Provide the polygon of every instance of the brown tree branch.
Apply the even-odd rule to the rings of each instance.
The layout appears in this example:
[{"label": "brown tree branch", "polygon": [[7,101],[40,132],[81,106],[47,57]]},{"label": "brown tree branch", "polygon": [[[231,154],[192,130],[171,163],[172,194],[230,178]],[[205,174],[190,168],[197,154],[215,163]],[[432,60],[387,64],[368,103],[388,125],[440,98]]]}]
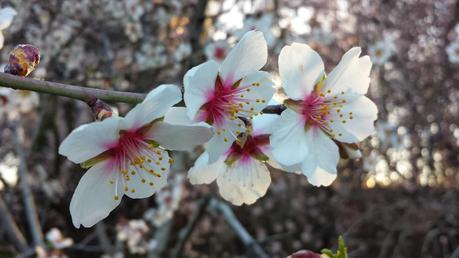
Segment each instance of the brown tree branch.
[{"label": "brown tree branch", "polygon": [[16,89],[27,90],[43,93],[61,96],[87,101],[92,98],[97,98],[107,102],[116,102],[133,103],[133,104],[141,102],[144,98],[146,94],[128,92],[124,92],[91,88],[85,87],[52,82],[21,77],[4,73],[0,73],[0,86]]}]

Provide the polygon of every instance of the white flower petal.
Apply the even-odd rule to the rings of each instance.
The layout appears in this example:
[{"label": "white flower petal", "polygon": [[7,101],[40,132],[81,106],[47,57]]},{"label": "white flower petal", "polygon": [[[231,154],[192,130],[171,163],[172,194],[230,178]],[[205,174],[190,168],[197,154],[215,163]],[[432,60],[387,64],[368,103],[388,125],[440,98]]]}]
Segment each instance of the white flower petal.
[{"label": "white flower petal", "polygon": [[310,151],[302,163],[302,171],[307,177],[310,183],[316,186],[322,185],[327,186],[331,184],[336,177],[337,172],[336,167],[339,160],[339,150],[337,145],[320,129],[311,129],[306,134],[307,139],[309,146],[313,147],[315,151]]},{"label": "white flower petal", "polygon": [[171,107],[166,113],[164,117],[164,122],[172,124],[185,125],[192,125],[190,124],[197,125],[206,125],[210,127],[207,123],[203,122],[201,122],[197,123],[191,120],[187,115],[187,109],[184,107]]},{"label": "white flower petal", "polygon": [[123,180],[124,183],[123,188],[125,194],[131,198],[137,199],[150,197],[155,193],[161,189],[167,184],[167,180],[170,169],[169,157],[168,152],[163,150],[159,148],[156,148],[151,150],[151,151],[160,153],[160,160],[152,160],[151,162],[147,161],[143,164],[143,169],[130,165],[129,170],[129,179],[127,183]]},{"label": "white flower petal", "polygon": [[256,136],[257,135],[268,134],[272,134],[273,131],[275,127],[279,122],[280,118],[280,116],[275,114],[261,114],[263,115],[258,115],[253,118],[252,121],[252,127],[253,131],[252,134]]},{"label": "white flower petal", "polygon": [[166,113],[163,121],[170,124],[181,125],[197,125],[206,127],[210,128],[213,126],[211,126],[205,122],[196,122],[191,120],[187,115],[187,109],[184,107],[171,107]]},{"label": "white flower petal", "polygon": [[218,65],[215,61],[211,60],[192,68],[185,74],[184,79],[184,101],[186,105],[187,109],[188,115],[190,119],[194,120],[201,106],[207,102],[209,93],[213,91],[218,73]]},{"label": "white flower petal", "polygon": [[188,150],[198,145],[205,143],[212,137],[213,133],[210,126],[204,122],[194,123],[189,119],[186,113],[186,109],[182,107],[172,107],[166,114],[163,122],[156,122],[150,129],[145,137],[156,141],[163,147],[170,150]]},{"label": "white flower petal", "polygon": [[14,9],[10,7],[6,7],[1,9],[0,10],[0,30],[3,30],[9,27],[11,24],[15,15],[17,15],[17,11]]},{"label": "white flower petal", "polygon": [[239,87],[248,88],[239,95],[239,96],[249,102],[241,103],[246,111],[239,112],[240,115],[247,117],[260,112],[263,108],[267,106],[275,92],[275,90],[273,87],[273,83],[271,80],[271,76],[269,73],[262,71],[259,71],[252,73],[242,79]]},{"label": "white flower petal", "polygon": [[295,165],[287,166],[283,165],[276,161],[271,151],[267,151],[263,153],[270,159],[267,162],[270,166],[276,169],[297,174],[302,174],[301,169],[301,163],[293,164]]},{"label": "white flower petal", "polygon": [[239,133],[245,132],[245,126],[243,122],[239,119],[232,120],[226,120],[221,128],[214,127],[215,132],[213,136],[207,145],[206,150],[209,154],[209,164],[217,161],[231,146],[236,139]]},{"label": "white flower petal", "polygon": [[246,76],[261,69],[266,64],[268,55],[267,44],[262,32],[258,31],[248,31],[242,38],[231,51],[230,51],[220,67],[220,72],[222,77],[222,81],[226,82],[228,81],[233,83]]},{"label": "white flower petal", "polygon": [[4,37],[2,32],[0,30],[0,49],[2,49],[4,45]]},{"label": "white flower petal", "polygon": [[337,175],[336,173],[330,173],[320,167],[317,167],[315,171],[307,176],[308,180],[309,183],[315,186],[327,186],[331,185],[334,181],[336,179]]},{"label": "white flower petal", "polygon": [[[70,205],[70,211],[73,223],[76,228],[79,228],[81,224],[85,227],[90,227],[108,216],[113,209],[119,205],[123,195],[122,191],[119,187],[116,193],[114,184],[111,184],[111,178],[115,172],[108,169],[109,167],[107,161],[98,163],[87,171],[80,180],[72,197]],[[113,198],[116,194],[119,198]]]},{"label": "white flower petal", "polygon": [[117,117],[111,117],[99,122],[94,122],[80,126],[72,131],[64,140],[59,147],[59,154],[66,156],[67,158],[76,163],[81,163],[107,150],[118,140],[119,134],[119,129],[118,129],[121,118]]},{"label": "white flower petal", "polygon": [[209,154],[205,151],[196,161],[193,167],[189,169],[188,176],[191,184],[195,185],[196,184],[208,184],[212,183],[223,170],[225,165],[223,159],[218,160],[218,161],[211,164],[208,163],[209,159]]},{"label": "white flower petal", "polygon": [[324,73],[324,65],[321,58],[317,52],[305,44],[293,43],[292,45],[283,47],[279,56],[279,73],[282,81],[283,87],[288,97],[297,100],[302,99],[313,90],[315,85],[322,77]]},{"label": "white flower petal", "polygon": [[146,97],[143,102],[139,104],[131,110],[128,113],[122,121],[121,125],[123,129],[138,129],[144,125],[149,123],[158,118],[163,117],[167,110],[175,104],[181,101],[182,97],[181,91],[177,86],[168,84],[167,85],[163,84],[152,90]]},{"label": "white flower petal", "polygon": [[309,150],[308,145],[306,141],[305,134],[304,122],[301,115],[292,110],[288,109],[283,111],[279,120],[270,138],[270,141],[272,148],[273,155],[278,162],[286,166],[290,166],[301,162],[306,156]]},{"label": "white flower petal", "polygon": [[371,71],[372,63],[368,56],[359,57],[361,50],[359,47],[354,47],[344,54],[340,62],[333,70],[326,79],[324,87],[324,91],[330,90],[332,95],[340,94],[342,92],[351,92],[361,94],[366,94],[369,86],[370,80],[369,76]]},{"label": "white flower petal", "polygon": [[252,204],[259,198],[265,195],[271,182],[270,174],[265,164],[253,159],[241,161],[241,160],[236,162],[230,167],[226,167],[225,171],[217,178],[217,182],[221,196],[226,200],[236,205],[248,204]]},{"label": "white flower petal", "polygon": [[334,122],[329,124],[335,135],[335,138],[339,141],[347,143],[353,143],[361,141],[370,135],[374,132],[374,122],[377,118],[378,109],[374,103],[368,98],[364,96],[361,96],[351,101],[348,101],[342,108],[340,113],[338,113],[334,110],[332,110],[331,115],[329,119],[334,120]]},{"label": "white flower petal", "polygon": [[179,125],[162,122],[155,122],[151,129],[146,137],[147,139],[151,139],[157,142],[166,149],[171,150],[188,150],[198,145],[203,144],[211,138],[213,134],[211,129],[206,125]]}]

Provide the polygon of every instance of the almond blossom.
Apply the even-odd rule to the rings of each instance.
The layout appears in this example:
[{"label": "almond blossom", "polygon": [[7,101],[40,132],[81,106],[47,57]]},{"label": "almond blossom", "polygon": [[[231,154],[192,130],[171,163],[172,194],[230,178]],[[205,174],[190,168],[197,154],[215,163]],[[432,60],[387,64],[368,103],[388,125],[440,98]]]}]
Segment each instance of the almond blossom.
[{"label": "almond blossom", "polygon": [[183,183],[184,179],[182,175],[176,175],[171,179],[170,179],[167,187],[165,187],[155,195],[155,199],[158,207],[148,209],[144,214],[143,217],[152,224],[159,228],[162,225],[166,222],[172,219],[175,211],[179,208],[183,193],[184,184]]},{"label": "almond blossom", "polygon": [[15,90],[8,88],[2,88],[0,91],[0,117],[6,116],[8,119],[13,120],[19,118],[21,115],[26,114],[34,110],[39,104],[39,96],[36,92],[24,90]]},{"label": "almond blossom", "polygon": [[382,65],[386,63],[389,60],[396,50],[395,46],[391,38],[387,37],[383,40],[378,41],[372,45],[369,46],[368,50],[372,63],[376,64],[377,65]]},{"label": "almond blossom", "polygon": [[274,93],[269,73],[260,71],[267,61],[267,45],[262,33],[258,31],[251,31],[246,33],[240,41],[228,54],[221,65],[212,59],[189,70],[184,76],[184,98],[189,118],[195,121],[204,121],[213,126],[215,133],[214,137],[209,141],[207,148],[210,163],[217,161],[222,154],[226,152],[237,138],[239,134],[245,131],[245,125],[239,117],[249,118],[259,113],[267,104]]},{"label": "almond blossom", "polygon": [[271,182],[270,173],[266,165],[267,162],[274,167],[278,167],[275,163],[271,163],[271,149],[269,143],[269,138],[270,130],[278,120],[278,115],[267,114],[255,117],[252,121],[253,125],[247,132],[239,135],[238,140],[233,143],[229,150],[214,163],[209,163],[209,153],[205,152],[197,159],[194,165],[189,171],[188,176],[192,184],[209,184],[216,180],[219,188],[220,195],[226,200],[235,205],[250,204],[254,203],[257,199],[265,195]]},{"label": "almond blossom", "polygon": [[234,32],[235,36],[239,37],[248,31],[253,30],[257,30],[261,31],[266,39],[267,43],[269,47],[273,47],[279,37],[280,32],[274,23],[275,17],[272,13],[259,13],[261,14],[245,18],[243,28]]},{"label": "almond blossom", "polygon": [[58,228],[51,228],[46,234],[46,240],[50,243],[53,248],[58,249],[63,249],[69,247],[73,245],[73,239],[71,238],[66,238]]},{"label": "almond blossom", "polygon": [[224,60],[230,48],[229,43],[225,40],[218,40],[220,41],[211,42],[206,45],[205,50],[206,58],[214,60],[220,63]]},{"label": "almond blossom", "polygon": [[80,126],[72,132],[62,143],[59,149],[59,153],[89,169],[81,179],[71,200],[70,209],[74,226],[78,228],[82,225],[86,227],[90,227],[107,216],[120,202],[124,194],[135,199],[149,197],[165,185],[172,160],[166,150],[185,150],[192,146],[204,143],[212,136],[207,124],[191,124],[183,120],[186,116],[184,108],[170,108],[181,100],[181,93],[178,87],[171,85],[161,85],[149,93],[144,101],[131,110],[125,117],[110,117],[100,122],[94,122]]},{"label": "almond blossom", "polygon": [[[349,147],[369,136],[374,130],[373,122],[377,117],[377,108],[371,100],[364,96],[367,92],[370,80],[369,76],[372,64],[368,56],[359,57],[361,50],[357,47],[350,49],[343,57],[335,69],[327,76],[324,71],[324,65],[319,55],[306,44],[295,43],[282,49],[279,58],[279,71],[284,91],[289,98],[283,102],[288,107],[282,113],[279,121],[276,125],[270,138],[273,149],[273,157],[289,171],[300,171],[307,176],[310,183],[314,185],[329,185],[335,180],[337,171],[336,167],[340,157],[339,148],[337,144]],[[354,155],[360,155],[357,151]],[[351,149],[346,152],[352,153]]]},{"label": "almond blossom", "polygon": [[134,219],[127,221],[122,221],[116,225],[117,236],[116,234],[117,239],[123,242],[126,242],[130,254],[144,254],[148,251],[149,239],[150,228],[144,220],[140,219]]},{"label": "almond blossom", "polygon": [[448,56],[448,60],[452,63],[459,63],[459,40],[457,39],[456,39],[447,46],[446,51]]}]

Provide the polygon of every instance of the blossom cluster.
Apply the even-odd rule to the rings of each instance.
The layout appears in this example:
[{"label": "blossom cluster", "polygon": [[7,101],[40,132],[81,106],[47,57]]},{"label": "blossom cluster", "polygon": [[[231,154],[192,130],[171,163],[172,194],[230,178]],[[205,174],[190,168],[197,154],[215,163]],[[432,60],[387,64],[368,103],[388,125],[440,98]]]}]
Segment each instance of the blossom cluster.
[{"label": "blossom cluster", "polygon": [[81,179],[71,200],[70,209],[74,226],[90,227],[105,217],[120,203],[124,195],[135,199],[149,197],[165,186],[173,159],[170,155],[169,150],[183,151],[205,143],[205,150],[187,174],[192,184],[208,184],[216,180],[222,197],[236,205],[251,204],[266,193],[271,181],[267,165],[289,172],[304,174],[312,185],[330,185],[336,177],[340,154],[344,157],[356,157],[360,155],[356,144],[374,131],[373,123],[377,116],[377,109],[374,103],[365,96],[370,82],[369,76],[372,64],[368,56],[360,57],[360,48],[351,48],[343,57],[335,69],[327,75],[321,57],[307,44],[294,43],[283,48],[278,61],[283,90],[288,97],[284,102],[285,109],[280,114],[263,114],[263,110],[272,100],[275,91],[270,73],[261,70],[268,58],[268,45],[262,32],[254,30],[246,33],[221,61],[210,60],[190,69],[183,78],[185,107],[172,107],[182,100],[182,93],[176,85],[160,85],[149,93],[143,101],[122,117],[115,116],[78,127],[61,143],[59,153],[89,169]]}]

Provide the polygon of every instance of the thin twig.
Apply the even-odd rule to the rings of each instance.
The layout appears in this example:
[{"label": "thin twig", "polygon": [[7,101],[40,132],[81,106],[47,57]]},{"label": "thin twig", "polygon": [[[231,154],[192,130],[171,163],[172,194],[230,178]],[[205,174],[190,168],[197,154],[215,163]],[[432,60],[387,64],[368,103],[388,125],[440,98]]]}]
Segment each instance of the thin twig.
[{"label": "thin twig", "polygon": [[36,207],[30,187],[27,180],[28,174],[27,164],[26,159],[25,153],[22,146],[22,126],[19,124],[14,132],[14,138],[16,153],[18,157],[20,162],[18,170],[20,179],[20,188],[24,204],[27,221],[28,221],[34,245],[44,247],[43,232],[40,224]]},{"label": "thin twig", "polygon": [[215,199],[212,199],[210,205],[214,209],[222,214],[223,216],[239,237],[248,250],[248,255],[255,258],[267,258],[269,257],[259,244],[253,238],[247,231],[241,223],[234,214],[231,208],[225,203],[219,201]]},{"label": "thin twig", "polygon": [[[106,90],[86,87],[53,82],[20,77],[4,73],[0,73],[0,87],[4,87],[16,89],[26,90],[66,97],[81,100],[87,102],[95,98],[108,102],[113,102],[111,103],[119,102],[135,104],[141,102],[146,95],[141,93],[125,92],[110,90]],[[279,114],[287,108],[283,105],[271,105],[266,107],[262,111],[262,113],[273,114]]]},{"label": "thin twig", "polygon": [[8,208],[8,207],[0,196],[0,223],[1,227],[4,231],[15,247],[19,252],[25,252],[28,248],[26,240],[13,218]]},{"label": "thin twig", "polygon": [[211,199],[210,196],[206,196],[201,200],[198,208],[193,214],[190,220],[186,226],[186,227],[181,230],[179,234],[177,243],[174,249],[172,257],[176,258],[180,257],[181,253],[186,242],[191,235],[194,230],[203,216],[204,216]]},{"label": "thin twig", "polygon": [[28,249],[21,253],[16,256],[15,258],[23,258],[34,257],[36,253],[36,252],[35,248],[28,248]]},{"label": "thin twig", "polygon": [[102,220],[101,222],[97,223],[95,227],[96,233],[100,242],[100,244],[105,253],[110,254],[114,253],[115,249],[114,249],[112,244],[106,232],[105,224],[104,224]]},{"label": "thin twig", "polygon": [[0,73],[0,86],[16,89],[28,90],[43,93],[67,97],[84,101],[86,101],[92,97],[95,97],[104,101],[111,102],[140,103],[144,98],[145,94],[107,90],[85,87],[52,82],[21,77],[4,73]]},{"label": "thin twig", "polygon": [[159,258],[163,257],[161,256],[165,249],[166,249],[170,234],[170,232],[172,224],[172,219],[169,219],[160,226],[155,230],[154,238],[157,242],[157,244],[153,250],[150,250],[147,257],[150,258]]},{"label": "thin twig", "polygon": [[459,258],[459,247],[457,247],[450,257],[451,258]]}]

